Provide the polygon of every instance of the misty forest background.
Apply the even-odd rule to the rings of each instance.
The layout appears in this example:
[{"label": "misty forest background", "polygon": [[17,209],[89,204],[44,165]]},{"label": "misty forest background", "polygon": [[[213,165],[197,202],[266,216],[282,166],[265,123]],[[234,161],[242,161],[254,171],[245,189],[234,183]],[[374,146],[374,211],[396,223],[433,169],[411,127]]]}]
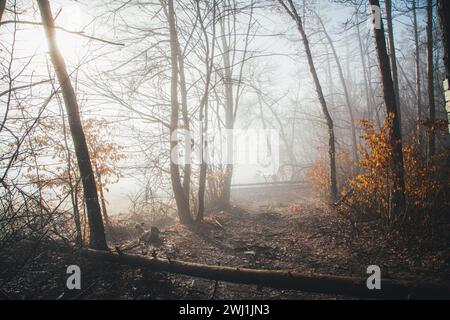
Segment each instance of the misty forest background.
[{"label": "misty forest background", "polygon": [[[191,0],[47,1],[0,0],[0,297],[5,298],[249,298],[322,298],[321,289],[310,288],[316,295],[282,289],[284,282],[271,273],[250,284],[279,284],[277,289],[266,289],[217,281],[243,282],[240,273],[229,279],[218,268],[209,280],[191,279],[189,266],[166,270],[164,264],[155,271],[174,271],[173,275],[128,267],[100,256],[83,256],[79,248],[138,254],[148,260],[176,260],[254,269],[273,269],[362,277],[368,264],[384,265],[388,278],[449,283],[450,200],[448,100],[448,2],[432,0],[277,0]],[[279,169],[273,174],[265,174],[254,165],[175,164],[172,151],[187,142],[199,147],[209,138],[227,129],[274,129],[279,131]],[[75,261],[87,270],[89,287],[78,294],[66,291],[63,267]],[[194,133],[193,141],[170,141],[171,133],[180,128]]]}]

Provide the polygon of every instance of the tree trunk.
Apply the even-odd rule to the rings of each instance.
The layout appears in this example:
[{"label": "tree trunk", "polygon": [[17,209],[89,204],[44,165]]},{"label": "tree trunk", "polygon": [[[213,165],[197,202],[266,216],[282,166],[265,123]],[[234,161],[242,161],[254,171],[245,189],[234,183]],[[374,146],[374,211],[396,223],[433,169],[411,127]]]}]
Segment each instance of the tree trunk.
[{"label": "tree trunk", "polygon": [[0,0],[0,22],[2,21],[2,17],[6,6],[6,0]]},{"label": "tree trunk", "polygon": [[98,188],[100,196],[100,201],[102,213],[104,221],[105,224],[109,224],[109,217],[107,212],[106,201],[106,200],[104,196],[102,177],[98,168],[96,161],[94,159],[93,164],[98,184]]},{"label": "tree trunk", "polygon": [[401,109],[400,98],[399,85],[397,64],[396,53],[395,41],[393,25],[392,12],[392,0],[385,0],[386,13],[387,29],[389,49],[389,55],[392,75],[392,79],[394,84],[394,89],[398,114],[400,125],[400,132],[401,130]]},{"label": "tree trunk", "polygon": [[358,160],[358,149],[356,133],[356,128],[354,114],[350,96],[344,75],[342,67],[333,42],[326,29],[321,19],[318,15],[317,17],[322,27],[324,33],[328,41],[332,51],[336,64],[338,68],[338,74],[344,91],[344,95],[349,114],[351,125],[351,133],[352,145],[353,159],[356,164]]},{"label": "tree trunk", "polygon": [[[199,180],[198,199],[198,210],[196,220],[198,221],[202,221],[204,216],[205,206],[205,196],[206,182],[207,168],[208,168],[207,164],[203,158],[204,157],[203,150],[202,151],[202,160],[200,168]],[[207,110],[205,105],[205,116],[204,118],[205,124],[203,127],[204,132],[202,132],[203,137],[202,138],[202,148],[206,148],[207,146],[206,141],[203,140],[206,136],[207,128],[207,120],[208,122],[207,114]]]},{"label": "tree trunk", "polygon": [[301,17],[298,14],[292,1],[293,0],[287,0],[290,6],[290,10],[282,0],[278,0],[281,5],[283,6],[286,11],[296,23],[298,31],[299,31],[302,37],[309,66],[314,82],[323,113],[325,117],[328,129],[328,133],[329,137],[328,141],[329,165],[329,174],[330,186],[329,184],[331,202],[335,202],[338,196],[336,164],[336,157],[335,138],[333,121],[328,109],[314,63],[307,36],[304,29]]},{"label": "tree trunk", "polygon": [[[374,17],[375,20],[379,19],[380,23],[380,29],[374,27],[374,31],[376,44],[376,49],[384,100],[387,116],[392,117],[390,143],[390,147],[392,156],[391,165],[393,172],[393,181],[391,205],[391,213],[395,214],[394,219],[396,219],[402,215],[405,208],[405,193],[404,170],[402,143],[400,124],[400,120],[398,116],[398,109],[396,102],[395,92],[386,45],[383,23],[381,17]],[[369,0],[370,5],[374,6],[379,8],[379,0]]]},{"label": "tree trunk", "polygon": [[[283,142],[285,146],[288,157],[293,171],[294,171],[294,169],[297,164],[297,160],[295,155],[293,151],[293,146],[289,141],[282,122],[279,116],[273,108],[272,106],[266,103],[266,104],[268,108],[278,125],[280,132],[280,137]],[[263,100],[261,95],[261,91],[257,93],[258,102],[260,109],[260,115],[263,122],[263,129],[266,130],[265,120],[264,117],[262,107],[263,109]]]},{"label": "tree trunk", "polygon": [[200,139],[201,143],[201,161],[199,178],[198,201],[198,210],[196,220],[201,221],[203,220],[205,208],[205,200],[206,178],[208,165],[205,157],[209,154],[204,153],[207,148],[208,117],[209,99],[209,94],[211,78],[214,62],[216,30],[215,26],[216,16],[216,0],[213,0],[213,16],[212,27],[213,29],[212,34],[211,47],[210,49],[208,33],[203,21],[201,14],[199,1],[197,0],[196,5],[199,20],[206,43],[205,62],[206,70],[205,91],[200,104],[200,115],[201,135]]},{"label": "tree trunk", "polygon": [[427,0],[427,71],[428,93],[429,115],[429,124],[430,126],[428,134],[428,148],[427,157],[429,161],[435,152],[435,108],[434,85],[434,69],[433,46],[433,0]]},{"label": "tree trunk", "polygon": [[409,281],[404,281],[381,279],[381,290],[368,290],[366,278],[310,274],[279,270],[250,269],[246,268],[209,265],[171,260],[153,259],[143,256],[86,249],[82,249],[81,254],[90,258],[144,268],[157,272],[168,272],[220,281],[269,287],[280,289],[343,295],[365,298],[393,299],[430,298],[448,298],[450,294],[450,287],[434,284],[417,283]]},{"label": "tree trunk", "polygon": [[233,136],[232,131],[234,128],[234,119],[233,88],[230,55],[230,49],[226,39],[225,26],[225,21],[222,17],[221,24],[221,36],[223,49],[224,69],[225,108],[225,127],[227,135],[226,141],[227,145],[226,158],[226,167],[223,179],[221,199],[221,206],[225,209],[230,206],[231,194],[231,184],[233,172]]},{"label": "tree trunk", "polygon": [[37,0],[41,14],[42,20],[47,37],[51,59],[59,82],[62,89],[63,97],[67,111],[69,125],[74,145],[81,178],[83,184],[84,196],[86,204],[89,223],[90,237],[90,247],[97,249],[107,249],[107,245],[105,237],[104,228],[97,192],[96,184],[88,149],[79,113],[79,108],[76,96],[66,69],[66,65],[57,45],[53,18],[50,5],[48,0]]},{"label": "tree trunk", "polygon": [[71,191],[70,189],[71,195],[71,199],[73,207],[73,211],[74,219],[76,234],[76,238],[75,240],[77,245],[81,247],[83,244],[83,234],[81,226],[81,220],[79,208],[78,204],[78,200],[77,198],[78,194],[76,191],[77,185],[71,187]]},{"label": "tree trunk", "polygon": [[66,150],[67,154],[67,168],[70,192],[73,209],[73,215],[76,233],[76,238],[75,240],[77,245],[81,247],[83,244],[83,235],[81,227],[81,219],[79,210],[77,194],[76,190],[78,187],[78,182],[73,178],[72,173],[73,173],[71,157],[71,152],[69,146],[66,127],[64,110],[61,104],[59,104],[60,108],[63,127],[64,146]]},{"label": "tree trunk", "polygon": [[368,71],[366,64],[366,59],[363,47],[359,25],[359,20],[357,15],[356,28],[357,36],[358,40],[359,50],[361,60],[361,64],[363,68],[364,83],[366,102],[366,107],[368,111],[368,115],[370,120],[373,120],[373,115],[372,110],[377,107],[372,102],[373,99],[372,90],[369,90],[369,86]]},{"label": "tree trunk", "polygon": [[[447,0],[438,0],[437,5],[441,28],[443,45],[444,49],[444,63],[446,72],[446,76],[444,90],[449,91],[450,89],[450,2]],[[447,161],[445,176],[449,178],[450,170],[450,156],[447,156]],[[449,125],[448,126],[450,134],[450,102],[446,101],[446,107]]]},{"label": "tree trunk", "polygon": [[178,160],[173,157],[179,155],[176,151],[178,143],[175,133],[178,128],[179,114],[178,91],[178,77],[179,73],[178,66],[178,54],[177,37],[174,6],[172,0],[168,0],[168,15],[170,34],[171,73],[171,101],[170,142],[170,167],[171,181],[179,216],[180,222],[183,224],[192,224],[192,218],[189,205],[189,199],[186,195],[181,182]]},{"label": "tree trunk", "polygon": [[[190,124],[188,110],[187,90],[185,74],[184,61],[184,56],[179,43],[178,37],[178,33],[176,31],[176,37],[177,53],[179,70],[180,82],[180,92],[181,96],[182,108],[183,127],[189,134],[190,128]],[[191,167],[191,147],[190,134],[185,135],[185,160],[183,182],[183,188],[187,199],[189,199],[190,195]]]},{"label": "tree trunk", "polygon": [[446,73],[446,79],[449,80],[450,78],[450,2],[447,0],[437,0],[438,10],[440,21],[442,36],[443,43],[444,47],[444,62]]},{"label": "tree trunk", "polygon": [[365,70],[367,70],[368,82],[368,86],[370,91],[371,97],[371,102],[375,112],[375,118],[378,128],[382,128],[382,123],[381,118],[380,111],[378,107],[377,102],[375,98],[376,94],[375,93],[372,77],[371,66],[373,65],[371,59],[371,57],[369,53],[369,46],[366,51],[365,57],[367,60],[367,66],[370,66]]},{"label": "tree trunk", "polygon": [[421,121],[423,116],[421,90],[420,64],[420,56],[419,37],[417,17],[417,0],[414,0],[412,9],[413,13],[413,26],[414,32],[415,54],[415,67],[416,89],[416,94],[417,116],[417,132],[418,144],[421,145],[423,144],[423,131],[421,125]]}]

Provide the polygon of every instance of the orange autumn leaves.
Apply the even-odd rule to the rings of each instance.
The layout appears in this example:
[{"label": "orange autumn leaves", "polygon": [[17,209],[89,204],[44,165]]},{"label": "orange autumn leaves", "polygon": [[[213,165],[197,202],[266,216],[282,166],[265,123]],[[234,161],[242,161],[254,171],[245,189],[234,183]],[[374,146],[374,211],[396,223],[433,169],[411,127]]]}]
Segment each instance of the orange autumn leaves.
[{"label": "orange autumn leaves", "polygon": [[[33,147],[33,161],[28,168],[26,175],[33,183],[41,188],[62,188],[65,192],[78,185],[79,176],[76,158],[71,142],[69,129],[60,124],[52,127],[47,127],[45,132],[35,136],[31,139],[30,143]],[[108,185],[117,182],[121,175],[118,165],[120,161],[127,157],[122,151],[122,147],[115,143],[110,141],[110,136],[109,132],[111,129],[107,120],[102,118],[98,119],[90,118],[84,121],[83,126],[88,147],[90,152],[91,162],[97,175],[101,176],[103,190],[108,191]],[[96,182],[99,188],[99,181]]]},{"label": "orange autumn leaves", "polygon": [[[381,217],[388,218],[390,199],[392,195],[393,182],[394,177],[391,160],[390,136],[391,118],[387,118],[381,130],[377,130],[369,121],[361,121],[363,145],[359,146],[360,161],[357,165],[357,174],[352,177],[340,177],[342,195],[349,195],[345,198],[348,205],[357,207],[363,212],[377,213]],[[426,157],[419,151],[416,143],[408,143],[403,146],[405,180],[407,207],[408,212],[421,215],[425,215],[436,206],[436,195],[445,191],[449,186],[449,181],[445,181],[439,176],[446,154],[440,152],[427,161]],[[328,172],[325,159],[320,159],[311,166],[308,173],[309,180],[321,193],[325,192],[328,181]],[[347,172],[351,171],[349,166]]]}]

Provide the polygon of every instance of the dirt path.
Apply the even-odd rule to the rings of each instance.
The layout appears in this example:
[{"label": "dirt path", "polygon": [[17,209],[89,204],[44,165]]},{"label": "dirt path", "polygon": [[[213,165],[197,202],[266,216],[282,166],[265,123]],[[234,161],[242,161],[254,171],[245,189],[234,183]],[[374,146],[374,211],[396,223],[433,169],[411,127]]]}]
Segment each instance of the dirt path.
[{"label": "dirt path", "polygon": [[[179,226],[171,229],[166,232],[167,237],[163,246],[159,250],[161,255],[173,259],[210,264],[270,269],[286,269],[314,273],[330,273],[335,274],[340,265],[344,263],[348,252],[339,247],[339,242],[320,235],[327,227],[316,222],[322,220],[318,217],[312,218],[313,212],[305,213],[303,217],[298,214],[291,214],[279,212],[266,212],[260,213],[244,211],[240,209],[236,209],[231,212],[220,212],[207,217],[205,227],[194,232]],[[215,292],[214,297],[218,299],[231,298],[297,298],[318,297],[302,293],[259,288],[255,286],[237,285],[225,283],[220,283]],[[213,281],[198,279],[191,281],[191,287],[194,291],[194,298],[211,298],[215,285]],[[203,292],[204,295],[195,296],[195,292]],[[334,259],[335,263],[330,266],[329,259]],[[181,280],[186,277],[174,276]]]}]

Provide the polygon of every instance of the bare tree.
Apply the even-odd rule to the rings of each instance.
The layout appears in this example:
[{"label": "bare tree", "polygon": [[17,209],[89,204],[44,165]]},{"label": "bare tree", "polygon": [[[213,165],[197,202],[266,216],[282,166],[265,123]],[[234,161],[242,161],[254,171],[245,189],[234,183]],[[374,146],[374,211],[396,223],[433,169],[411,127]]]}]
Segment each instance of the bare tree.
[{"label": "bare tree", "polygon": [[222,190],[222,206],[226,208],[230,205],[231,189],[231,184],[233,172],[233,165],[230,163],[233,156],[233,150],[232,148],[233,144],[231,131],[234,127],[235,118],[234,117],[234,102],[233,95],[234,97],[233,86],[232,71],[231,50],[227,39],[225,26],[226,16],[220,20],[222,52],[224,67],[224,77],[223,82],[225,93],[225,127],[227,130],[227,149],[226,153],[227,157],[227,162]]},{"label": "bare tree", "polygon": [[[221,69],[216,70],[222,79],[224,94],[224,109],[225,117],[224,126],[227,131],[226,156],[227,163],[225,167],[225,172],[223,176],[221,188],[220,206],[226,208],[230,206],[231,190],[231,185],[233,174],[233,166],[232,162],[233,154],[233,136],[232,131],[234,128],[236,119],[240,104],[240,100],[244,89],[244,68],[247,62],[251,57],[249,50],[249,46],[253,38],[252,32],[255,21],[254,14],[255,0],[251,0],[249,4],[245,6],[248,11],[248,20],[243,35],[238,29],[238,17],[243,10],[239,5],[238,1],[232,0],[225,0],[223,4],[222,12],[219,15],[218,21],[220,32],[218,39],[218,48],[223,61],[223,65]],[[244,43],[242,47],[237,46],[240,42]]]},{"label": "bare tree", "polygon": [[[392,0],[385,0],[386,16],[387,27],[388,41],[388,50],[390,61],[392,76],[392,81],[393,79],[397,107],[398,111],[398,115],[400,123],[401,124],[401,113],[400,100],[399,84],[397,64],[396,51],[394,31],[393,25],[392,6]],[[400,130],[402,129],[400,124]]]},{"label": "bare tree", "polygon": [[178,143],[176,135],[176,131],[178,130],[179,114],[178,89],[179,63],[179,48],[174,5],[173,0],[168,0],[168,5],[167,16],[169,24],[170,41],[171,81],[171,108],[170,131],[170,171],[172,186],[178,211],[180,222],[184,224],[191,224],[193,220],[190,212],[189,199],[185,191],[181,182],[178,160],[174,158],[174,153],[177,153],[177,147]]},{"label": "bare tree", "polygon": [[[378,60],[378,65],[381,79],[384,102],[386,108],[386,112],[388,116],[392,117],[390,144],[392,159],[393,180],[391,206],[391,214],[395,214],[394,219],[396,219],[402,215],[405,208],[405,192],[404,169],[403,159],[402,140],[400,128],[400,120],[398,114],[398,107],[396,103],[396,99],[394,86],[386,45],[383,22],[377,11],[373,9],[374,29],[377,56]],[[374,8],[380,8],[379,0],[369,0],[370,5]],[[375,22],[379,23],[378,27]]]},{"label": "bare tree", "polygon": [[359,53],[360,53],[361,63],[363,70],[364,84],[366,100],[366,106],[368,111],[369,119],[376,117],[378,127],[382,126],[381,125],[379,117],[378,110],[375,104],[374,97],[374,91],[371,82],[370,64],[367,63],[366,59],[369,59],[369,55],[367,53],[368,49],[364,50],[363,42],[362,40],[358,16],[356,13],[356,33],[358,41]]},{"label": "bare tree", "polygon": [[423,131],[421,128],[420,123],[422,119],[423,115],[422,105],[421,88],[421,83],[420,60],[419,34],[417,16],[417,0],[414,0],[412,5],[413,21],[414,42],[415,46],[415,74],[416,94],[417,116],[417,127],[418,143],[421,144],[423,143]]},{"label": "bare tree", "polygon": [[317,14],[316,16],[319,22],[322,27],[323,32],[328,42],[330,47],[338,69],[338,74],[344,91],[344,95],[350,119],[351,135],[352,144],[353,160],[358,163],[358,149],[356,133],[356,127],[354,114],[354,110],[346,81],[344,75],[342,66],[338,55],[332,39],[327,31],[323,22],[321,18]]},{"label": "bare tree", "polygon": [[207,155],[203,152],[206,150],[207,146],[209,96],[210,92],[211,80],[214,63],[216,36],[216,0],[213,0],[212,7],[212,30],[211,41],[209,40],[208,31],[204,23],[200,8],[200,1],[196,0],[196,4],[197,14],[205,43],[205,64],[206,74],[204,94],[200,102],[200,114],[199,116],[201,128],[201,135],[200,139],[201,143],[201,161],[199,177],[198,198],[198,204],[197,221],[202,221],[204,216],[205,204],[204,200],[205,196],[206,178],[208,165],[205,158]]},{"label": "bare tree", "polygon": [[333,121],[328,109],[321,85],[319,80],[309,44],[308,38],[304,29],[302,19],[298,14],[294,4],[293,4],[292,0],[287,0],[288,6],[284,0],[277,0],[292,19],[293,19],[302,38],[311,74],[313,78],[316,90],[328,128],[328,135],[329,137],[328,142],[329,164],[329,185],[331,201],[335,202],[338,196],[336,165],[336,156],[335,137]]},{"label": "bare tree", "polygon": [[64,59],[57,45],[53,18],[49,1],[47,0],[38,0],[39,7],[45,32],[47,36],[51,59],[60,84],[67,112],[69,125],[74,145],[82,182],[89,221],[90,237],[90,247],[97,249],[106,250],[107,246],[104,229],[98,197],[94,173],[93,171],[88,148],[79,113],[79,108],[76,95],[71,83],[69,75],[67,71]]},{"label": "bare tree", "polygon": [[429,124],[431,127],[428,133],[428,141],[427,156],[429,160],[435,152],[436,145],[434,128],[435,126],[435,107],[434,84],[434,71],[433,32],[433,0],[427,0],[427,80],[428,94],[429,116]]}]

